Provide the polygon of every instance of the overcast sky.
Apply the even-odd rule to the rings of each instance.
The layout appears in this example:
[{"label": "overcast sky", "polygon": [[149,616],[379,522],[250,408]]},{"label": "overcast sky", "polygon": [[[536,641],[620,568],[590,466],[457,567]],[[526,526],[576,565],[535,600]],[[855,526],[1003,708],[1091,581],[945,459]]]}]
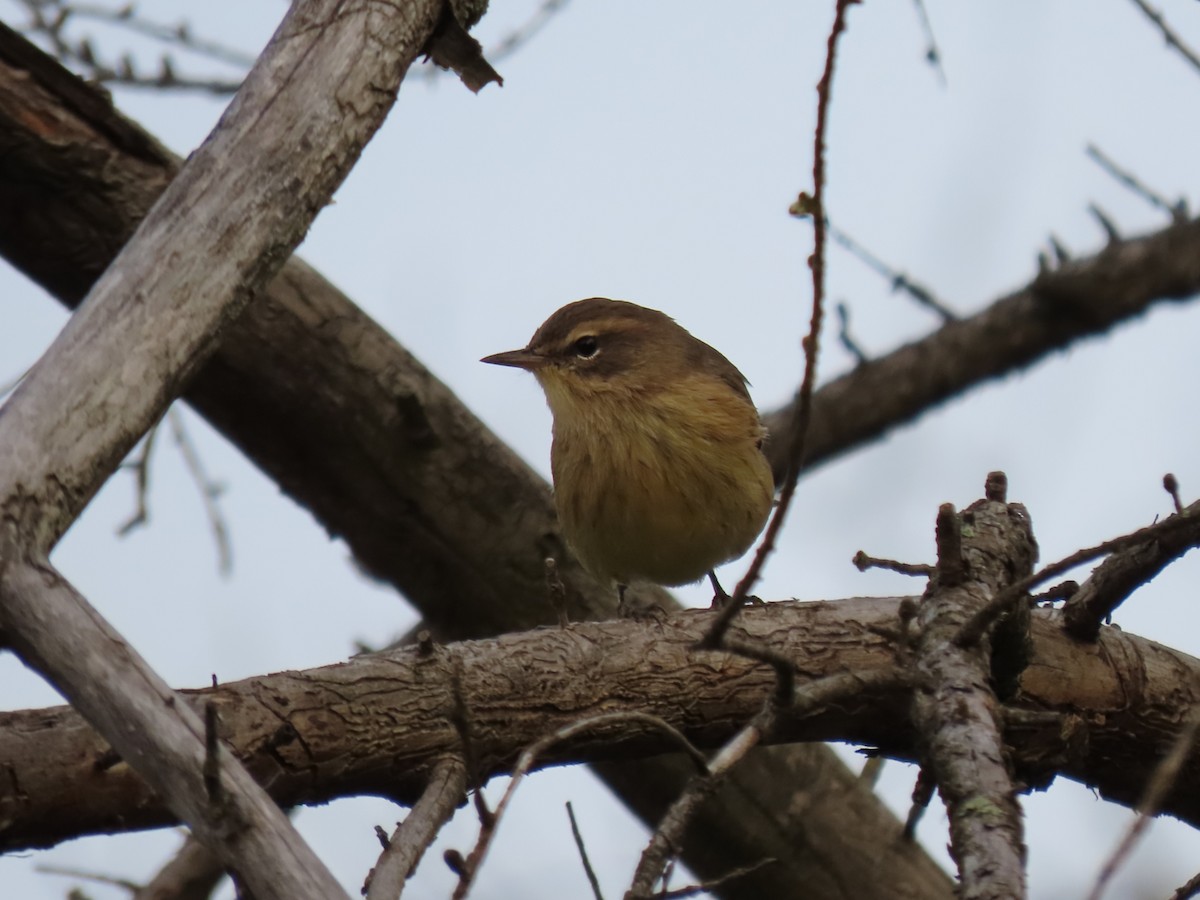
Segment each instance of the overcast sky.
[{"label": "overcast sky", "polygon": [[[506,82],[473,95],[452,79],[407,81],[389,119],[299,251],[450,385],[483,420],[548,477],[549,413],[532,377],[478,364],[481,355],[522,346],[547,314],[572,299],[602,294],[660,308],[725,353],[748,377],[760,409],[775,409],[795,391],[802,363],[798,339],[809,316],[811,227],[786,215],[798,191],[810,189],[815,95],[833,3],[756,3],[738,9],[679,2],[575,2],[516,54],[496,63]],[[829,141],[828,211],[838,225],[967,315],[1029,281],[1051,232],[1079,256],[1097,252],[1105,238],[1086,206],[1100,204],[1125,234],[1157,230],[1166,220],[1084,157],[1091,141],[1165,194],[1198,203],[1200,73],[1180,60],[1129,0],[1062,0],[1056,3],[926,2],[944,65],[945,81],[924,61],[926,43],[913,2],[875,2],[853,9],[838,64]],[[1044,563],[1169,513],[1161,475],[1176,472],[1187,502],[1200,495],[1200,428],[1195,412],[1200,308],[1173,305],[957,400],[875,445],[809,475],[758,594],[809,599],[912,592],[918,584],[888,573],[859,574],[848,562],[856,550],[917,562],[933,559],[933,518],[941,501],[964,506],[980,496],[989,469],[1008,471],[1011,498],[1028,505]],[[235,571],[222,579],[200,499],[171,440],[161,440],[154,463],[150,526],[120,540],[114,530],[133,512],[133,480],[116,475],[55,552],[55,563],[172,684],[186,687],[344,660],[358,640],[379,644],[416,621],[403,599],[358,577],[344,548],[189,411],[183,416],[209,473],[227,487],[220,506],[232,532]],[[608,896],[619,896],[631,875],[646,834],[582,769],[541,773],[524,786],[472,895],[485,898],[585,896],[587,891],[561,805],[571,799]],[[1032,893],[1037,898],[1081,897],[1132,814],[1062,781],[1025,801]],[[167,833],[80,840],[46,853],[0,859],[0,895],[60,899],[76,881],[33,872],[36,864],[67,866],[140,880],[155,870],[179,838]],[[873,355],[935,329],[937,321],[844,251],[830,248],[829,297],[849,304],[856,338]],[[372,825],[390,826],[404,812],[379,800],[353,800],[299,813],[299,825],[352,893],[377,855]],[[1119,610],[1119,626],[1200,656],[1196,559],[1184,559]],[[26,369],[53,338],[66,316],[52,299],[0,262],[0,383]],[[1200,839],[1178,823],[1158,822],[1109,897],[1162,896],[1200,870]],[[142,8],[166,23],[189,17],[196,31],[256,53],[284,13],[284,3],[158,2]],[[118,106],[183,155],[202,141],[225,105],[223,99],[115,90]],[[60,703],[55,693],[8,656],[0,656],[0,710]],[[447,897],[453,880],[438,859],[442,846],[469,847],[477,825],[461,815],[419,871],[412,897]],[[501,3],[476,32],[488,46],[526,20],[538,2]],[[1160,0],[1167,17],[1193,46],[1200,46],[1200,3]],[[881,790],[903,815],[915,770],[889,762]],[[921,839],[944,862],[945,816],[938,807],[921,824]],[[828,331],[819,370],[826,380],[853,365]],[[21,21],[15,0],[0,0],[0,19]],[[680,590],[686,602],[708,603],[707,591]],[[122,49],[128,39],[107,35],[99,45]],[[96,900],[124,894],[89,884]]]}]

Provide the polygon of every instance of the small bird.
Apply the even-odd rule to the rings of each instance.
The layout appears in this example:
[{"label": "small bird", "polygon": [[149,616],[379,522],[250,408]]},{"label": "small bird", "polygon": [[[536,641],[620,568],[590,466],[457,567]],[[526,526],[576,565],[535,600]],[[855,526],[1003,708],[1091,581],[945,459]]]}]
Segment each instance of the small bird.
[{"label": "small bird", "polygon": [[713,347],[697,339],[663,312],[622,301],[594,297],[565,305],[542,324],[525,348],[484,357],[483,362],[532,371],[542,387],[553,416],[552,471],[558,515],[565,537],[586,570],[600,580],[617,583],[622,609],[626,585],[641,581],[674,586],[710,577],[717,605],[728,597],[715,576],[714,567],[744,554],[762,529],[772,506],[774,489],[771,469],[761,449],[766,434],[740,371]]}]

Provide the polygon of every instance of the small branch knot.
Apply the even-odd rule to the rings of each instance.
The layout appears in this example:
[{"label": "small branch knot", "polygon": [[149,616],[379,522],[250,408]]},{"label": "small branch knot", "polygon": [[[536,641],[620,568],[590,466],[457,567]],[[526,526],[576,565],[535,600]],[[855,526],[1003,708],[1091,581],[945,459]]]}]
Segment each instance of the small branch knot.
[{"label": "small branch knot", "polygon": [[1007,494],[1008,482],[1006,473],[1002,471],[994,471],[989,473],[985,481],[985,496],[987,500],[1000,502],[1004,503],[1007,502]]}]

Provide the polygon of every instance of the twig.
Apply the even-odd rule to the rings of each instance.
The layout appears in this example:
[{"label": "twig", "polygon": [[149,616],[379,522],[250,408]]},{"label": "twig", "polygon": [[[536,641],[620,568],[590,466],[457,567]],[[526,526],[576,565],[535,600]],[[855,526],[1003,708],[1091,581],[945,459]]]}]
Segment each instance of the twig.
[{"label": "twig", "polygon": [[799,201],[812,216],[814,225],[814,250],[809,261],[813,285],[812,309],[809,332],[803,343],[805,355],[804,373],[797,399],[797,410],[791,424],[788,443],[788,464],[778,504],[751,564],[713,625],[704,643],[716,647],[748,596],[774,546],[795,492],[800,472],[811,413],[821,326],[823,318],[826,232],[823,200],[825,177],[825,143],[837,43],[844,30],[848,7],[859,0],[837,0],[834,21],[828,38],[824,70],[818,84],[817,121],[814,136],[813,195],[802,194]]},{"label": "twig", "polygon": [[863,572],[870,568],[880,568],[890,570],[905,575],[923,577],[930,577],[935,571],[935,567],[928,564],[909,564],[890,559],[871,557],[861,550],[852,558],[852,562],[859,571]]},{"label": "twig", "polygon": [[[795,688],[795,662],[765,642],[749,639],[732,637],[727,634],[721,642],[721,650],[761,662],[771,666],[776,672],[776,688],[773,696],[765,701],[777,704],[783,708],[793,704]],[[698,649],[710,649],[702,647]]]},{"label": "twig", "polygon": [[186,465],[200,493],[218,551],[218,571],[227,577],[232,571],[232,551],[226,524],[216,501],[224,489],[222,485],[209,479],[204,470],[200,457],[185,428],[182,416],[172,405],[165,415],[171,427],[173,437],[183,456]]},{"label": "twig", "polygon": [[1107,242],[1111,245],[1119,244],[1122,240],[1120,233],[1115,223],[1109,215],[1095,203],[1089,203],[1087,208],[1089,212],[1097,221],[1105,233]]},{"label": "twig", "polygon": [[936,788],[936,781],[925,767],[919,767],[912,794],[910,807],[904,824],[903,835],[904,839],[910,841],[914,840],[917,827],[928,808]]},{"label": "twig", "polygon": [[1200,73],[1200,56],[1183,42],[1167,24],[1161,13],[1142,0],[1133,0],[1134,4],[1156,25],[1163,35],[1167,45],[1177,50],[1196,70]]},{"label": "twig", "polygon": [[1179,224],[1187,220],[1188,212],[1186,200],[1182,198],[1174,204],[1148,186],[1129,171],[1120,167],[1095,144],[1089,143],[1086,148],[1086,155],[1114,179],[1153,206],[1168,213],[1174,223]]},{"label": "twig", "polygon": [[459,900],[467,896],[474,878],[484,860],[497,827],[517,788],[542,754],[555,744],[594,729],[622,722],[638,722],[651,725],[661,731],[677,745],[696,766],[699,772],[708,772],[708,765],[704,756],[682,733],[658,717],[640,713],[607,713],[577,721],[546,736],[522,751],[512,772],[509,783],[491,818],[491,827],[482,828],[476,845],[465,859],[458,853],[447,859],[460,877],[453,895],[454,900]]},{"label": "twig", "polygon": [[758,871],[766,866],[776,864],[778,860],[771,858],[766,858],[749,865],[736,868],[716,878],[682,888],[660,891],[654,895],[655,900],[682,900],[705,893],[719,893],[718,889],[729,883]]},{"label": "twig", "polygon": [[1035,606],[1043,604],[1048,604],[1062,600],[1066,600],[1075,595],[1080,590],[1080,585],[1075,580],[1067,580],[1053,586],[1039,594],[1030,597],[1030,605]]},{"label": "twig", "polygon": [[600,886],[587,854],[585,845],[570,801],[565,804],[574,840],[577,847],[586,876],[592,889],[595,900],[604,900]]},{"label": "twig", "polygon": [[813,714],[826,707],[843,703],[861,695],[866,691],[883,690],[909,684],[911,679],[907,672],[897,667],[890,666],[878,669],[844,672],[816,679],[797,689],[791,707],[791,717],[800,718]]},{"label": "twig", "polygon": [[891,687],[908,682],[908,675],[894,666],[876,670],[844,672],[815,680],[794,691],[789,705],[778,703],[779,693],[766,697],[763,708],[753,720],[721,748],[709,764],[707,773],[691,781],[666,813],[641,856],[626,900],[664,895],[653,891],[668,865],[680,851],[685,830],[702,802],[716,790],[734,764],[773,731],[777,712],[787,710],[790,717],[801,718],[828,706],[844,702],[862,694],[864,690]]},{"label": "twig", "polygon": [[1172,499],[1176,513],[1183,513],[1183,505],[1181,500],[1178,480],[1173,473],[1167,473],[1163,478],[1163,484],[1164,490],[1168,492]]},{"label": "twig", "polygon": [[855,359],[857,365],[862,365],[869,361],[866,354],[853,338],[850,333],[850,316],[848,306],[843,302],[838,302],[835,307],[839,323],[839,330],[838,335],[839,341],[843,346]]},{"label": "twig", "polygon": [[947,82],[940,55],[934,36],[930,19],[923,0],[914,0],[920,22],[926,37],[927,47],[925,57],[938,74],[942,87],[946,86]]},{"label": "twig", "polygon": [[215,855],[196,839],[194,835],[189,834],[174,855],[149,882],[139,888],[129,900],[208,900],[216,886],[225,875],[225,869]]},{"label": "twig", "polygon": [[390,838],[383,836],[387,841],[376,865],[367,876],[362,892],[368,900],[398,900],[406,882],[442,827],[449,819],[465,797],[467,781],[466,768],[461,759],[447,758],[436,764],[421,796],[408,815],[396,828]]},{"label": "twig", "polygon": [[[525,22],[506,35],[484,53],[487,59],[494,63],[499,62],[522,48],[536,37],[554,17],[558,13],[567,6],[569,0],[545,0]],[[422,74],[430,82],[437,80],[446,70],[434,65],[428,65]]]},{"label": "twig", "polygon": [[161,418],[147,433],[142,442],[140,452],[134,461],[121,464],[123,468],[131,469],[135,475],[136,508],[134,514],[117,529],[117,535],[123,537],[134,529],[148,522],[149,469],[154,445],[161,423]]},{"label": "twig", "polygon": [[1156,767],[1149,780],[1142,798],[1138,804],[1136,818],[1103,866],[1087,900],[1099,900],[1115,872],[1125,861],[1157,812],[1165,796],[1174,785],[1183,766],[1195,745],[1200,728],[1200,714],[1194,713],[1185,723],[1167,754]]},{"label": "twig", "polygon": [[1200,894],[1200,874],[1197,874],[1173,893],[1170,900],[1188,900]]},{"label": "twig", "polygon": [[1176,515],[1136,531],[1075,552],[1010,585],[999,593],[983,608],[964,624],[955,639],[956,645],[967,646],[979,640],[993,621],[1005,612],[1009,606],[1025,595],[1030,589],[1089,561],[1141,543],[1176,535],[1197,527],[1195,516],[1180,516]]},{"label": "twig", "polygon": [[73,868],[39,864],[35,866],[35,871],[46,874],[78,879],[122,888],[132,893],[140,890],[140,885],[131,880],[95,873]]},{"label": "twig", "polygon": [[1112,612],[1139,587],[1147,583],[1172,562],[1194,547],[1200,546],[1200,500],[1164,520],[1156,528],[1173,523],[1171,532],[1141,541],[1135,541],[1114,553],[1093,571],[1091,575],[1066,603],[1063,610],[1064,626],[1068,633],[1080,640],[1093,641],[1098,637],[1101,623],[1110,619]]},{"label": "twig", "polygon": [[639,900],[655,896],[654,887],[663,874],[669,860],[673,859],[680,851],[683,833],[700,805],[714,792],[734,765],[759,743],[766,729],[756,716],[754,721],[747,725],[719,750],[709,765],[707,776],[693,779],[673,803],[655,831],[641,856],[625,900]]},{"label": "twig", "polygon": [[137,14],[135,6],[130,3],[113,9],[95,5],[62,3],[57,0],[50,0],[49,5],[61,8],[74,18],[89,19],[115,24],[164,44],[177,46],[204,57],[244,69],[249,69],[255,62],[256,56],[215,41],[196,36],[187,22],[183,21],[176,25],[169,25],[147,19]]},{"label": "twig", "polygon": [[827,216],[826,221],[830,237],[838,244],[890,283],[893,292],[899,291],[907,294],[919,304],[929,309],[939,316],[943,322],[957,321],[959,317],[945,304],[935,296],[931,289],[915,281],[906,274],[885,262],[848,234],[832,223]]},{"label": "twig", "polygon": [[493,62],[502,60],[532,40],[551,20],[554,16],[567,6],[568,0],[545,0],[538,9],[520,26],[504,37],[485,54]]},{"label": "twig", "polygon": [[91,39],[85,36],[77,40],[67,35],[67,28],[73,21],[90,20],[125,29],[165,45],[177,47],[197,56],[248,71],[255,61],[254,56],[214,41],[196,37],[186,23],[167,25],[141,17],[132,4],[109,8],[97,5],[76,5],[58,0],[21,0],[31,19],[23,31],[45,37],[59,60],[79,65],[92,81],[140,88],[201,90],[220,95],[233,94],[240,86],[243,78],[196,77],[179,74],[171,56],[165,53],[160,57],[158,71],[151,74],[139,72],[131,54],[126,52],[115,62],[102,61]]}]

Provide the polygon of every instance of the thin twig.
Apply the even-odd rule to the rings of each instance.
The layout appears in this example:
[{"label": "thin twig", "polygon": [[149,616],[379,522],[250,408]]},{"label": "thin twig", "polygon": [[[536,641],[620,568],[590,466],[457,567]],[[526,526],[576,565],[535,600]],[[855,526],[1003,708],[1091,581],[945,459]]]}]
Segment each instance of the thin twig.
[{"label": "thin twig", "polygon": [[225,869],[217,857],[190,833],[170,860],[147,882],[134,893],[130,900],[209,900],[214,889],[225,875]]},{"label": "thin twig", "polygon": [[1186,516],[1174,516],[1133,532],[1075,552],[1010,585],[995,595],[991,601],[963,625],[954,641],[960,646],[967,646],[979,640],[993,621],[1005,612],[1009,606],[1025,595],[1030,589],[1091,560],[1137,544],[1176,533],[1196,526],[1195,517]]},{"label": "thin twig", "polygon": [[706,893],[719,894],[719,888],[738,879],[754,873],[766,866],[776,864],[778,860],[771,858],[764,858],[752,864],[736,868],[716,878],[682,888],[660,891],[654,895],[654,900],[682,900]]},{"label": "thin twig", "polygon": [[403,822],[399,823],[391,836],[382,835],[386,843],[378,861],[367,877],[362,891],[368,900],[398,900],[408,879],[444,824],[448,821],[465,796],[467,782],[466,767],[460,758],[445,758],[436,765],[420,797]]},{"label": "thin twig", "polygon": [[149,519],[148,497],[149,491],[149,473],[154,445],[161,423],[161,418],[146,434],[142,442],[140,451],[134,461],[121,464],[123,468],[132,469],[135,478],[136,506],[135,512],[117,530],[117,536],[124,537],[136,528],[147,523]]},{"label": "thin twig", "polygon": [[120,26],[130,31],[150,38],[164,44],[178,46],[203,57],[248,70],[255,62],[256,56],[221,43],[195,35],[187,21],[182,21],[176,25],[168,25],[145,18],[138,14],[133,4],[126,4],[114,9],[95,5],[52,2],[47,5],[56,6],[69,12],[70,17],[81,19],[90,19]]},{"label": "thin twig", "polygon": [[709,771],[705,757],[682,733],[658,717],[641,713],[606,713],[574,722],[542,738],[522,751],[512,772],[509,783],[491,818],[490,827],[482,827],[476,845],[465,859],[457,852],[447,861],[453,860],[455,871],[460,876],[453,895],[454,900],[461,900],[467,896],[475,876],[483,862],[498,825],[516,790],[542,754],[555,744],[594,729],[619,723],[638,722],[654,727],[664,733],[696,766],[699,772]]},{"label": "thin twig", "polygon": [[71,24],[79,20],[98,22],[117,28],[122,28],[170,47],[175,47],[202,58],[237,67],[244,74],[255,62],[255,56],[220,43],[195,36],[187,24],[169,25],[147,19],[138,14],[133,4],[111,7],[95,5],[76,5],[58,0],[20,0],[31,17],[23,32],[44,37],[60,61],[77,65],[91,80],[102,83],[114,83],[136,88],[201,90],[220,95],[232,94],[241,86],[242,76],[235,79],[181,75],[176,70],[176,63],[168,53],[161,54],[157,71],[152,73],[140,72],[131,53],[124,52],[116,62],[102,60],[90,37],[74,38],[66,32]]},{"label": "thin twig", "polygon": [[911,564],[885,558],[876,558],[868,555],[860,549],[852,559],[852,562],[859,571],[863,572],[870,568],[879,568],[893,571],[905,575],[923,577],[929,577],[934,573],[935,567],[928,564]]},{"label": "thin twig", "polygon": [[809,331],[803,343],[805,356],[804,373],[797,399],[797,409],[789,435],[787,468],[778,504],[752,562],[702,643],[707,646],[717,646],[758,579],[767,558],[772,551],[794,495],[800,472],[811,413],[820,335],[824,309],[826,222],[823,202],[825,182],[825,143],[837,43],[844,30],[848,7],[859,0],[837,0],[834,21],[829,35],[824,69],[818,85],[817,120],[814,137],[813,192],[811,196],[802,194],[799,202],[806,206],[813,219],[814,229],[814,249],[810,259],[813,287],[812,308]]},{"label": "thin twig", "polygon": [[721,748],[710,763],[708,776],[691,780],[665,814],[641,856],[630,887],[625,896],[627,900],[639,900],[655,896],[654,887],[663,875],[669,860],[673,860],[681,849],[683,834],[698,808],[717,788],[734,765],[761,741],[765,731],[757,715],[753,721],[743,728]]},{"label": "thin twig", "polygon": [[1182,513],[1184,508],[1181,500],[1180,491],[1178,480],[1173,473],[1167,473],[1163,478],[1163,484],[1164,490],[1168,492],[1172,499],[1176,513]]},{"label": "thin twig", "polygon": [[77,879],[121,888],[131,892],[135,892],[140,889],[140,885],[132,880],[95,873],[73,868],[39,864],[35,866],[35,872]]},{"label": "thin twig", "polygon": [[1184,724],[1167,754],[1158,764],[1150,777],[1143,795],[1138,804],[1136,818],[1103,866],[1087,900],[1099,900],[1117,870],[1125,861],[1159,809],[1164,798],[1174,785],[1183,766],[1195,745],[1200,729],[1200,713],[1194,713]]},{"label": "thin twig", "polygon": [[837,243],[879,275],[889,282],[893,291],[906,293],[919,304],[933,311],[944,322],[956,321],[959,317],[927,287],[911,278],[905,273],[888,264],[847,233],[832,223],[827,216],[826,223],[830,237]]},{"label": "thin twig", "polygon": [[1200,73],[1200,56],[1183,42],[1173,30],[1169,27],[1161,13],[1142,0],[1133,0],[1134,4],[1156,25],[1162,34],[1168,46],[1173,47]]},{"label": "thin twig", "polygon": [[211,526],[218,553],[218,571],[227,577],[232,571],[232,551],[226,524],[216,501],[223,491],[223,486],[210,480],[205,472],[200,457],[185,428],[182,416],[172,405],[165,414],[172,431],[172,435],[184,458],[187,468],[200,492],[203,504]]},{"label": "thin twig", "polygon": [[[499,40],[491,47],[484,52],[484,56],[493,63],[497,63],[510,56],[532,41],[546,26],[553,18],[567,6],[569,0],[545,0],[528,19]],[[435,81],[447,71],[435,65],[427,65],[422,73],[428,81]]]},{"label": "thin twig", "polygon": [[914,0],[920,22],[926,37],[927,47],[925,57],[938,74],[942,87],[946,86],[947,82],[946,77],[928,13],[923,0]]},{"label": "thin twig", "polygon": [[640,858],[627,898],[659,897],[660,893],[652,893],[669,865],[680,851],[685,831],[700,806],[719,786],[735,763],[766,737],[773,733],[778,711],[785,711],[790,718],[802,718],[828,706],[846,702],[869,689],[878,690],[908,683],[908,675],[895,666],[876,670],[844,672],[817,679],[793,691],[789,704],[778,703],[779,693],[766,697],[763,708],[753,720],[725,744],[709,762],[707,774],[692,780],[667,811]]},{"label": "thin twig", "polygon": [[595,900],[604,900],[598,879],[587,855],[586,849],[570,800],[565,804],[574,840],[587,878],[592,889]]},{"label": "thin twig", "polygon": [[928,769],[921,767],[918,771],[912,794],[910,807],[906,817],[903,832],[904,839],[910,841],[915,840],[916,829],[928,808],[936,788],[936,781]]},{"label": "thin twig", "polygon": [[855,359],[857,365],[863,365],[869,361],[868,357],[850,334],[850,315],[848,305],[843,302],[838,302],[835,307],[839,325],[838,337],[841,344]]},{"label": "thin twig", "polygon": [[1091,575],[1067,601],[1063,610],[1063,623],[1066,631],[1078,640],[1093,641],[1097,639],[1102,622],[1110,621],[1113,612],[1138,588],[1147,583],[1174,561],[1194,547],[1200,546],[1200,500],[1174,514],[1161,523],[1179,522],[1181,529],[1120,549],[1094,569]]},{"label": "thin twig", "polygon": [[1187,203],[1183,198],[1173,204],[1163,196],[1149,187],[1129,171],[1121,167],[1096,145],[1089,142],[1086,148],[1086,155],[1119,183],[1153,206],[1166,212],[1174,223],[1178,224],[1187,220],[1188,216]]}]

